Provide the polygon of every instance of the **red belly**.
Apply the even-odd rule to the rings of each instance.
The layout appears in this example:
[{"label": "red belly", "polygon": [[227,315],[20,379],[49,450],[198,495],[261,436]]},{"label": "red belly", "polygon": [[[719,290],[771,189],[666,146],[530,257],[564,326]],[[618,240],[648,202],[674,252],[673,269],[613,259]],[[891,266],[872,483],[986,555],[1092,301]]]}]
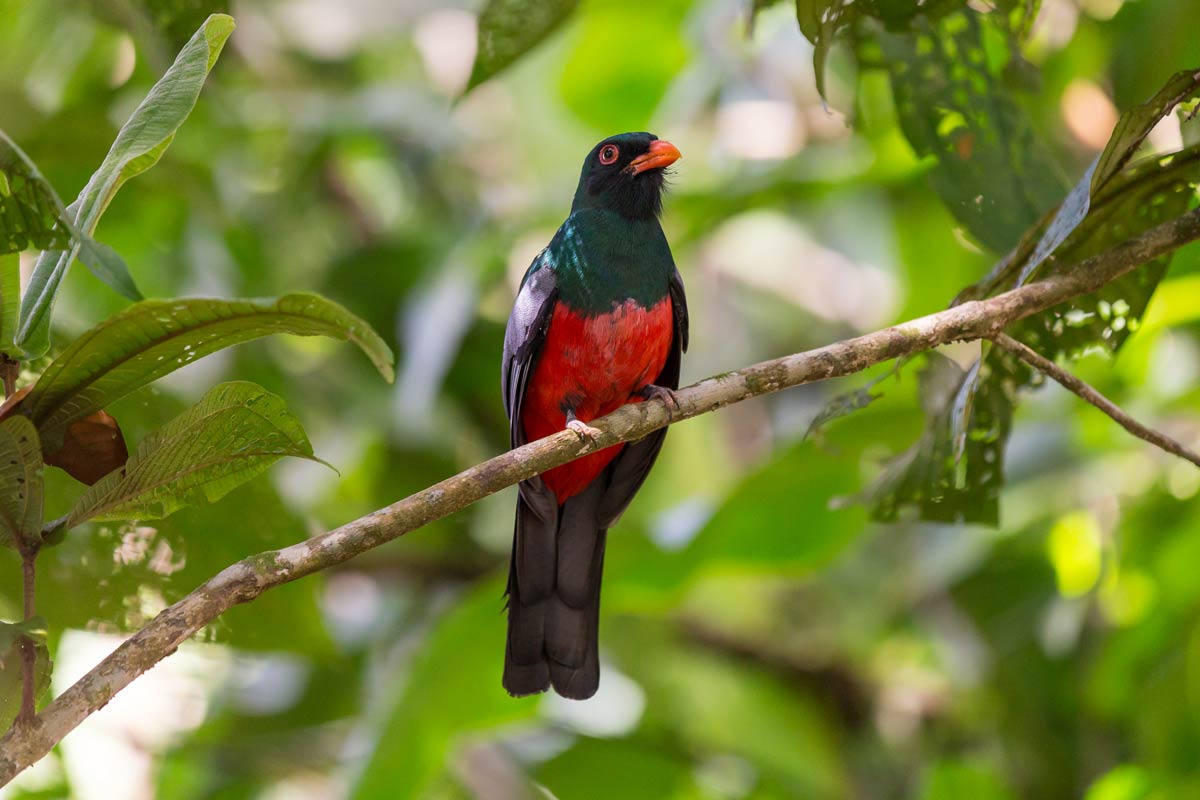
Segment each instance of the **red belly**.
[{"label": "red belly", "polygon": [[[606,314],[588,317],[575,314],[559,303],[555,308],[537,368],[526,390],[521,420],[528,442],[561,431],[566,425],[565,405],[573,406],[578,419],[587,422],[607,414],[629,402],[640,402],[641,398],[632,394],[657,379],[665,364],[674,332],[671,299],[665,298],[649,310],[630,300]],[[541,477],[561,502],[583,490],[620,452],[624,445],[616,445],[546,472]]]}]

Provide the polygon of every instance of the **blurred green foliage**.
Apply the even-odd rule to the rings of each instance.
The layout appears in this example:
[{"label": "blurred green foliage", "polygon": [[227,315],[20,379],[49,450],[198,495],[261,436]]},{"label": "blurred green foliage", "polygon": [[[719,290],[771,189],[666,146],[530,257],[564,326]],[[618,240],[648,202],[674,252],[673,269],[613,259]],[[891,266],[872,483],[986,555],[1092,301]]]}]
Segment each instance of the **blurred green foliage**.
[{"label": "blurred green foliage", "polygon": [[[648,128],[682,149],[663,221],[689,291],[694,331],[684,382],[942,308],[987,272],[1089,170],[1120,113],[1152,98],[1177,71],[1200,65],[1200,7],[1183,0],[1002,3],[980,32],[984,61],[941,59],[949,81],[987,90],[940,102],[946,116],[929,128],[936,86],[903,86],[886,44],[951,18],[887,20],[897,3],[852,4],[876,12],[821,34],[827,113],[813,71],[813,20],[840,3],[797,3],[583,1],[521,57],[468,93],[480,4],[0,0],[0,124],[63,197],[81,191],[119,129],[209,11],[228,10],[239,22],[190,117],[156,167],[115,196],[95,234],[122,256],[146,296],[253,296],[320,291],[365,319],[402,353],[396,386],[386,387],[361,355],[322,339],[271,338],[209,357],[108,406],[132,444],[188,408],[219,380],[250,379],[281,398],[340,477],[313,463],[280,464],[222,499],[151,523],[85,525],[39,559],[39,607],[58,664],[89,635],[127,632],[231,562],[367,513],[507,447],[497,364],[514,282],[566,213],[583,154],[604,134]],[[514,499],[508,491],[333,571],[286,586],[232,612],[145,678],[146,685],[192,653],[212,668],[159,686],[154,705],[129,706],[168,733],[135,735],[111,721],[109,763],[149,764],[121,772],[156,797],[476,797],[819,798],[1177,798],[1200,794],[1200,484],[1195,469],[1130,439],[1104,416],[1052,386],[1001,397],[1012,416],[993,528],[918,521],[910,510],[881,525],[855,502],[942,412],[923,391],[920,370],[968,371],[980,348],[953,347],[931,368],[910,364],[872,389],[883,397],[804,436],[831,398],[863,386],[863,379],[794,389],[676,426],[646,487],[610,539],[601,626],[602,692],[586,704],[506,697],[501,690],[502,598]],[[1195,247],[1177,253],[1119,353],[1088,346],[1071,368],[1141,419],[1193,444],[1200,427],[1200,261]],[[84,270],[65,277],[50,354],[127,304]],[[105,796],[87,780],[84,730],[10,790],[13,796]],[[1089,208],[1103,212],[1079,256],[1153,222],[1095,192]],[[0,551],[0,619],[20,619],[19,561]],[[1021,167],[948,165],[994,136]],[[48,469],[47,515],[66,514],[84,488]],[[1137,157],[1180,151],[1185,140],[1172,116],[1149,136]],[[930,59],[972,30],[919,34],[905,46]],[[178,696],[195,700],[183,722],[166,722]]]}]

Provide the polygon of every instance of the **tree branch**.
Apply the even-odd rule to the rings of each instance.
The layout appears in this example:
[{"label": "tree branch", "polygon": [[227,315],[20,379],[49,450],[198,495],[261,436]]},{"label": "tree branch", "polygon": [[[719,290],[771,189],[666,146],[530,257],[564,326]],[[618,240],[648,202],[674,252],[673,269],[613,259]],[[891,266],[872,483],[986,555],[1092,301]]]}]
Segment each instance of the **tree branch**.
[{"label": "tree branch", "polygon": [[1131,434],[1148,442],[1167,452],[1184,459],[1200,467],[1200,455],[1173,439],[1138,422],[1094,388],[1076,376],[1007,334],[1001,333],[991,338],[995,344],[1054,380],[1086,402],[1094,406],[1111,418]]},{"label": "tree branch", "polygon": [[789,355],[704,380],[676,392],[677,409],[657,399],[628,405],[590,424],[603,431],[595,440],[584,440],[571,431],[561,432],[497,456],[389,506],[301,543],[242,559],[163,611],[44,709],[31,724],[8,732],[0,742],[0,786],[48,752],[57,742],[133,680],[178,648],[183,642],[232,606],[253,600],[267,590],[337,564],[462,509],[495,492],[599,449],[641,438],[654,430],[754,397],[790,387],[856,373],[876,364],[953,342],[995,338],[1009,324],[1081,294],[1089,293],[1140,265],[1200,237],[1199,208],[1151,230],[1068,271],[985,300],[967,302],[943,311],[800,354]]}]

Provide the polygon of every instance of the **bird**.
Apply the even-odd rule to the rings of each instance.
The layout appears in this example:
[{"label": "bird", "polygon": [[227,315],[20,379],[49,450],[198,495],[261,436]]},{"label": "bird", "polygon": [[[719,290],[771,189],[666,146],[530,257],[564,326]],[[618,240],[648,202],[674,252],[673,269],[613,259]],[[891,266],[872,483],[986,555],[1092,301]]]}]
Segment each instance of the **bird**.
[{"label": "bird", "polygon": [[[584,161],[569,215],[525,273],[506,327],[500,380],[513,448],[569,428],[587,439],[600,433],[588,423],[626,404],[657,397],[675,406],[682,356],[688,345],[688,313],[683,283],[660,223],[666,169],[681,157],[676,146],[644,131],[611,136],[594,145]],[[582,700],[593,696],[599,685],[598,630],[601,577],[607,534],[638,492],[664,444],[665,427],[638,441],[607,447],[519,484],[507,591],[507,632],[502,685],[513,697],[553,690],[566,699]]]}]

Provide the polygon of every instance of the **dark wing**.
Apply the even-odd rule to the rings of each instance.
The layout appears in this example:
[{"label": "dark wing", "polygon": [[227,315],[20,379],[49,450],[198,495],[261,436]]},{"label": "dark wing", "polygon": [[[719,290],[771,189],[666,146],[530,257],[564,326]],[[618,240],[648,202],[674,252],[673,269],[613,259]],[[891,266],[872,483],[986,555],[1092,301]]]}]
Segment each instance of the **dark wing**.
[{"label": "dark wing", "polygon": [[[608,468],[608,487],[597,508],[597,523],[603,528],[611,528],[630,503],[644,481],[656,459],[665,439],[667,428],[661,428],[635,443],[628,444]],[[663,370],[654,381],[654,385],[672,389],[678,389],[682,354],[688,349],[689,325],[686,297],[682,281],[677,269],[673,269],[669,283],[669,295],[672,302],[674,331],[673,339]]]},{"label": "dark wing", "polygon": [[[520,483],[516,511],[514,537],[508,586],[508,629],[503,684],[510,693],[520,696],[543,691],[550,686],[550,674],[545,652],[545,632],[556,577],[558,507],[556,498],[539,477]],[[520,422],[524,396],[541,354],[557,298],[557,287],[548,251],[543,251],[531,266],[520,289],[506,328],[502,362],[501,383],[504,405],[510,421],[510,445],[516,447],[527,443]]]},{"label": "dark wing", "polygon": [[[517,447],[527,443],[520,422],[525,392],[538,362],[557,299],[557,286],[548,248],[535,259],[521,286],[506,328],[502,367],[502,390],[510,424],[510,446]],[[522,581],[522,595],[528,600],[539,599],[552,591],[556,548],[555,542],[558,514],[557,498],[538,476],[519,484],[516,540],[514,550],[515,572]]]}]

